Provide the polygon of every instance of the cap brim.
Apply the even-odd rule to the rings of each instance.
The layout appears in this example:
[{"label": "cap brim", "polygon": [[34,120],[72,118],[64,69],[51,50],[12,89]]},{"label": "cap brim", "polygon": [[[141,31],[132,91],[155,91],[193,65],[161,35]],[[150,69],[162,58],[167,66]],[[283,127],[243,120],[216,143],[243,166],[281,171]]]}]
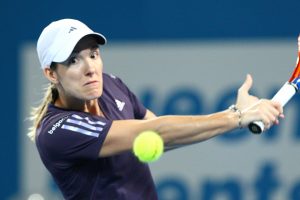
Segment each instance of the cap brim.
[{"label": "cap brim", "polygon": [[98,33],[95,33],[91,34],[87,34],[90,35],[94,35],[98,43],[98,44],[103,45],[107,43],[107,40],[106,39],[102,34]]},{"label": "cap brim", "polygon": [[98,44],[102,45],[106,44],[107,40],[106,39],[102,34],[94,32],[95,33],[91,33],[84,35],[82,35],[78,37],[74,37],[73,39],[68,41],[67,44],[66,43],[62,49],[58,52],[57,53],[53,59],[53,62],[57,62],[58,63],[63,62],[67,60],[71,54],[73,50],[79,41],[83,38],[87,36],[93,36],[96,40]]}]

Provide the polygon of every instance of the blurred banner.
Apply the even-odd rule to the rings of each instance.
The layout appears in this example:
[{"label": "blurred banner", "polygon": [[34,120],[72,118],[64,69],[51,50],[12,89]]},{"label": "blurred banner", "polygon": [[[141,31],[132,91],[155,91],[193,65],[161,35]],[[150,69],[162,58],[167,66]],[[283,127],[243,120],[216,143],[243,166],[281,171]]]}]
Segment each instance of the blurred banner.
[{"label": "blurred banner", "polygon": [[[252,93],[264,98],[270,98],[288,78],[295,65],[297,53],[297,44],[296,40],[252,40],[175,42],[111,43],[100,48],[104,65],[104,71],[120,77],[137,95],[144,104],[158,115],[175,114],[207,114],[225,109],[235,102],[236,92],[249,72],[253,77],[254,83]],[[273,128],[261,135],[253,135],[247,130],[238,130],[201,143],[178,149],[165,153],[159,161],[150,164],[157,188],[160,200],[284,200],[300,200],[300,171],[298,167],[300,150],[300,131],[299,122],[300,97],[296,96],[285,108],[285,119],[280,121],[280,125]],[[43,95],[42,89],[47,82],[39,66],[34,44],[23,44],[20,51],[21,67],[21,94],[20,104],[22,112],[21,129],[20,168],[19,192],[9,200],[25,199],[34,200],[54,200],[62,198],[52,179],[41,162],[34,144],[25,136],[29,125],[28,117],[31,107],[39,103]]]}]

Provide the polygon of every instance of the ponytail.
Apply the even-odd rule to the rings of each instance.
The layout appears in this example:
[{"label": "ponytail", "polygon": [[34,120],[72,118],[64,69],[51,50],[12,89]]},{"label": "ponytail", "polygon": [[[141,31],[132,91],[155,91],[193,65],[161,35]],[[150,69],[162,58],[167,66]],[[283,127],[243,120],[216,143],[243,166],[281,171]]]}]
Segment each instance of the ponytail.
[{"label": "ponytail", "polygon": [[[33,121],[33,125],[29,128],[29,133],[27,134],[29,138],[33,141],[35,141],[36,131],[40,124],[47,111],[49,103],[54,103],[58,97],[58,91],[53,83],[49,83],[48,87],[45,88],[45,94],[41,104],[38,106],[33,108],[30,114],[30,120]],[[56,67],[51,65],[50,68],[54,68]]]}]

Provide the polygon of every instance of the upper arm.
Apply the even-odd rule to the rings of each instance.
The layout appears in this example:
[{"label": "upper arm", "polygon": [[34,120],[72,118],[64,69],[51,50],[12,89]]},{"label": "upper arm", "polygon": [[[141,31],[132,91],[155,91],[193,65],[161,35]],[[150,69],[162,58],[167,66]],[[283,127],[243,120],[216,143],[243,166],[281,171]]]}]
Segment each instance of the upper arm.
[{"label": "upper arm", "polygon": [[103,144],[100,150],[99,155],[100,157],[104,157],[113,155],[121,152],[128,151],[132,149],[133,142],[135,138],[138,134],[144,130],[146,130],[150,127],[153,122],[150,120],[156,118],[155,114],[149,110],[147,110],[145,115],[143,119],[141,120],[114,120],[107,134]]},{"label": "upper arm", "polygon": [[110,129],[112,122],[103,118],[90,115],[83,113],[72,113],[65,116],[55,115],[48,119],[44,120],[41,126],[40,133],[37,139],[37,143],[40,145],[41,151],[45,151],[48,158],[56,161],[61,160],[67,161],[74,162],[84,159],[97,159],[99,155],[99,150],[103,144],[105,140],[107,134]]},{"label": "upper arm", "polygon": [[100,150],[99,155],[101,157],[105,157],[114,155],[122,152],[131,150],[133,145],[133,142],[137,135],[148,127],[148,120],[114,120],[107,134],[103,144]]}]

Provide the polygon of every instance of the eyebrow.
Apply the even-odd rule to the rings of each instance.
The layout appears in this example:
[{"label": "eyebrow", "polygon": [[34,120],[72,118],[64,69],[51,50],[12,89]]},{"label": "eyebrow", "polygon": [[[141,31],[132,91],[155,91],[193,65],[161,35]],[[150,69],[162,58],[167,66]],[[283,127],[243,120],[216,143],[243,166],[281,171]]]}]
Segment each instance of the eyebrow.
[{"label": "eyebrow", "polygon": [[[84,49],[80,50],[74,49],[71,54],[70,57],[75,54],[77,54],[84,50],[86,50]],[[85,49],[87,49],[93,50],[99,48],[99,45],[92,45],[91,47]]]},{"label": "eyebrow", "polygon": [[80,51],[87,49],[93,50],[99,48],[99,45],[97,44],[93,44],[95,45],[92,45],[88,48],[83,49],[79,50],[75,48],[74,49],[71,54],[71,55],[75,53],[77,54],[81,52]]},{"label": "eyebrow", "polygon": [[[80,52],[81,51],[83,50],[81,50],[79,51],[74,49],[70,55],[65,61],[61,62],[61,64],[65,64],[72,58],[77,56]],[[95,45],[97,44],[93,45],[89,48],[87,49],[94,50],[99,48],[99,47],[98,43],[97,45]]]}]

